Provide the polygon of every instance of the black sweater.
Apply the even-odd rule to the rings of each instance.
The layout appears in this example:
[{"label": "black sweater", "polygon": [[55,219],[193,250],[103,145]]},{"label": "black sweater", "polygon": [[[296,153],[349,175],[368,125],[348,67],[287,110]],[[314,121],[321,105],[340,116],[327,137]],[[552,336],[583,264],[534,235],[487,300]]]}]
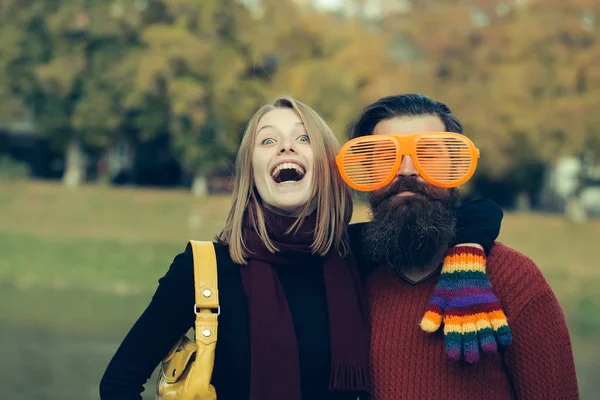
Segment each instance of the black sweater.
[{"label": "black sweater", "polygon": [[[159,285],[149,305],[128,333],[109,364],[100,384],[101,400],[111,400],[140,399],[143,386],[157,366],[181,335],[193,327],[195,316],[193,312],[194,297],[193,258],[189,244],[184,252],[176,256],[166,275],[159,280]],[[357,393],[329,392],[328,387],[330,372],[330,355],[328,310],[321,264],[299,269],[284,268],[276,270],[288,302],[296,331],[299,350],[302,398],[308,400],[357,400]],[[248,303],[242,286],[240,267],[231,260],[227,247],[215,244],[218,268],[218,279],[221,313],[219,317],[218,337],[212,381],[220,400],[248,400],[250,379],[250,341]],[[351,249],[360,249],[360,224],[350,225]],[[359,254],[354,253],[364,277],[367,273],[367,265]]]}]

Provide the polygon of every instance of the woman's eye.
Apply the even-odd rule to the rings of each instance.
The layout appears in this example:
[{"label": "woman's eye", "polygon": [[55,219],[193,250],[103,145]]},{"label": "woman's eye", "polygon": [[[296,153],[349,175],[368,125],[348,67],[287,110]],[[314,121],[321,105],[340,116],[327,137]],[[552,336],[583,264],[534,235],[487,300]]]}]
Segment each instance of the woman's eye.
[{"label": "woman's eye", "polygon": [[273,139],[269,138],[265,139],[261,142],[261,143],[265,145],[267,145],[275,143],[275,141]]},{"label": "woman's eye", "polygon": [[298,140],[302,142],[309,142],[310,140],[308,136],[309,135],[303,135],[299,137]]}]

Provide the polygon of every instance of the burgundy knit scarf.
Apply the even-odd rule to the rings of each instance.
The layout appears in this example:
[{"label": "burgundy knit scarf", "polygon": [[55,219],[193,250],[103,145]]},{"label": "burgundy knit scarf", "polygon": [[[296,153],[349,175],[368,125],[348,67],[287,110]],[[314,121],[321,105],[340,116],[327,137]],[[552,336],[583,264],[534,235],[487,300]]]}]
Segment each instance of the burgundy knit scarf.
[{"label": "burgundy knit scarf", "polygon": [[286,298],[273,265],[283,266],[287,268],[300,268],[309,263],[322,263],[329,317],[331,358],[330,390],[351,391],[371,391],[371,379],[369,361],[369,349],[370,331],[366,303],[355,260],[351,254],[343,258],[334,249],[324,258],[310,254],[316,222],[316,212],[306,218],[296,234],[284,235],[288,228],[295,222],[295,218],[279,216],[264,210],[269,236],[279,250],[276,254],[268,251],[256,232],[250,228],[244,228],[244,238],[246,246],[250,252],[249,263],[241,267],[242,282],[249,303],[251,354],[250,400],[298,400],[302,398],[301,391],[298,347],[293,322]]}]

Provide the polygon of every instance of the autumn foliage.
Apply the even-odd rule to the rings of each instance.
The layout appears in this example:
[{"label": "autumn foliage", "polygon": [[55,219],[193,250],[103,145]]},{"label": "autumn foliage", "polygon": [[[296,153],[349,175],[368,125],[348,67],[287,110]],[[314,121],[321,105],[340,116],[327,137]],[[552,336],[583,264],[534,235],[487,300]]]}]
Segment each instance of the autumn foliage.
[{"label": "autumn foliage", "polygon": [[528,167],[551,164],[561,155],[578,155],[585,149],[600,150],[600,3],[596,0],[403,0],[376,1],[383,13],[369,14],[319,11],[290,0],[238,1],[230,0],[154,0],[68,1],[2,0],[0,6],[0,119],[3,125],[33,117],[36,132],[51,137],[56,146],[67,149],[70,142],[102,152],[123,135],[140,144],[160,140],[189,174],[208,174],[231,160],[239,143],[240,130],[257,106],[279,94],[291,94],[317,109],[343,141],[345,126],[363,105],[385,95],[407,92],[423,92],[448,104],[464,122],[466,132],[483,152],[478,175],[494,179],[510,179],[525,187],[534,185]]}]

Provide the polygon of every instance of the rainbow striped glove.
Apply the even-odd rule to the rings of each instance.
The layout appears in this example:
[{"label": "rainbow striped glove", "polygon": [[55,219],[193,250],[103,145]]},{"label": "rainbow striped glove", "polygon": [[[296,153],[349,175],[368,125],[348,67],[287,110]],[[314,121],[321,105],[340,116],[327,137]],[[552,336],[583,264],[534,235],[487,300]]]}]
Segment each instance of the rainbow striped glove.
[{"label": "rainbow striped glove", "polygon": [[458,361],[463,354],[465,362],[472,363],[478,362],[480,358],[480,348],[485,353],[493,353],[498,351],[497,345],[507,346],[512,342],[512,336],[507,321],[498,299],[493,292],[488,276],[485,270],[486,262],[485,252],[477,248],[468,246],[458,246],[450,249],[446,254],[440,276],[428,308],[421,322],[421,328],[427,332],[436,332],[444,322],[444,338],[447,357],[451,360]]}]

